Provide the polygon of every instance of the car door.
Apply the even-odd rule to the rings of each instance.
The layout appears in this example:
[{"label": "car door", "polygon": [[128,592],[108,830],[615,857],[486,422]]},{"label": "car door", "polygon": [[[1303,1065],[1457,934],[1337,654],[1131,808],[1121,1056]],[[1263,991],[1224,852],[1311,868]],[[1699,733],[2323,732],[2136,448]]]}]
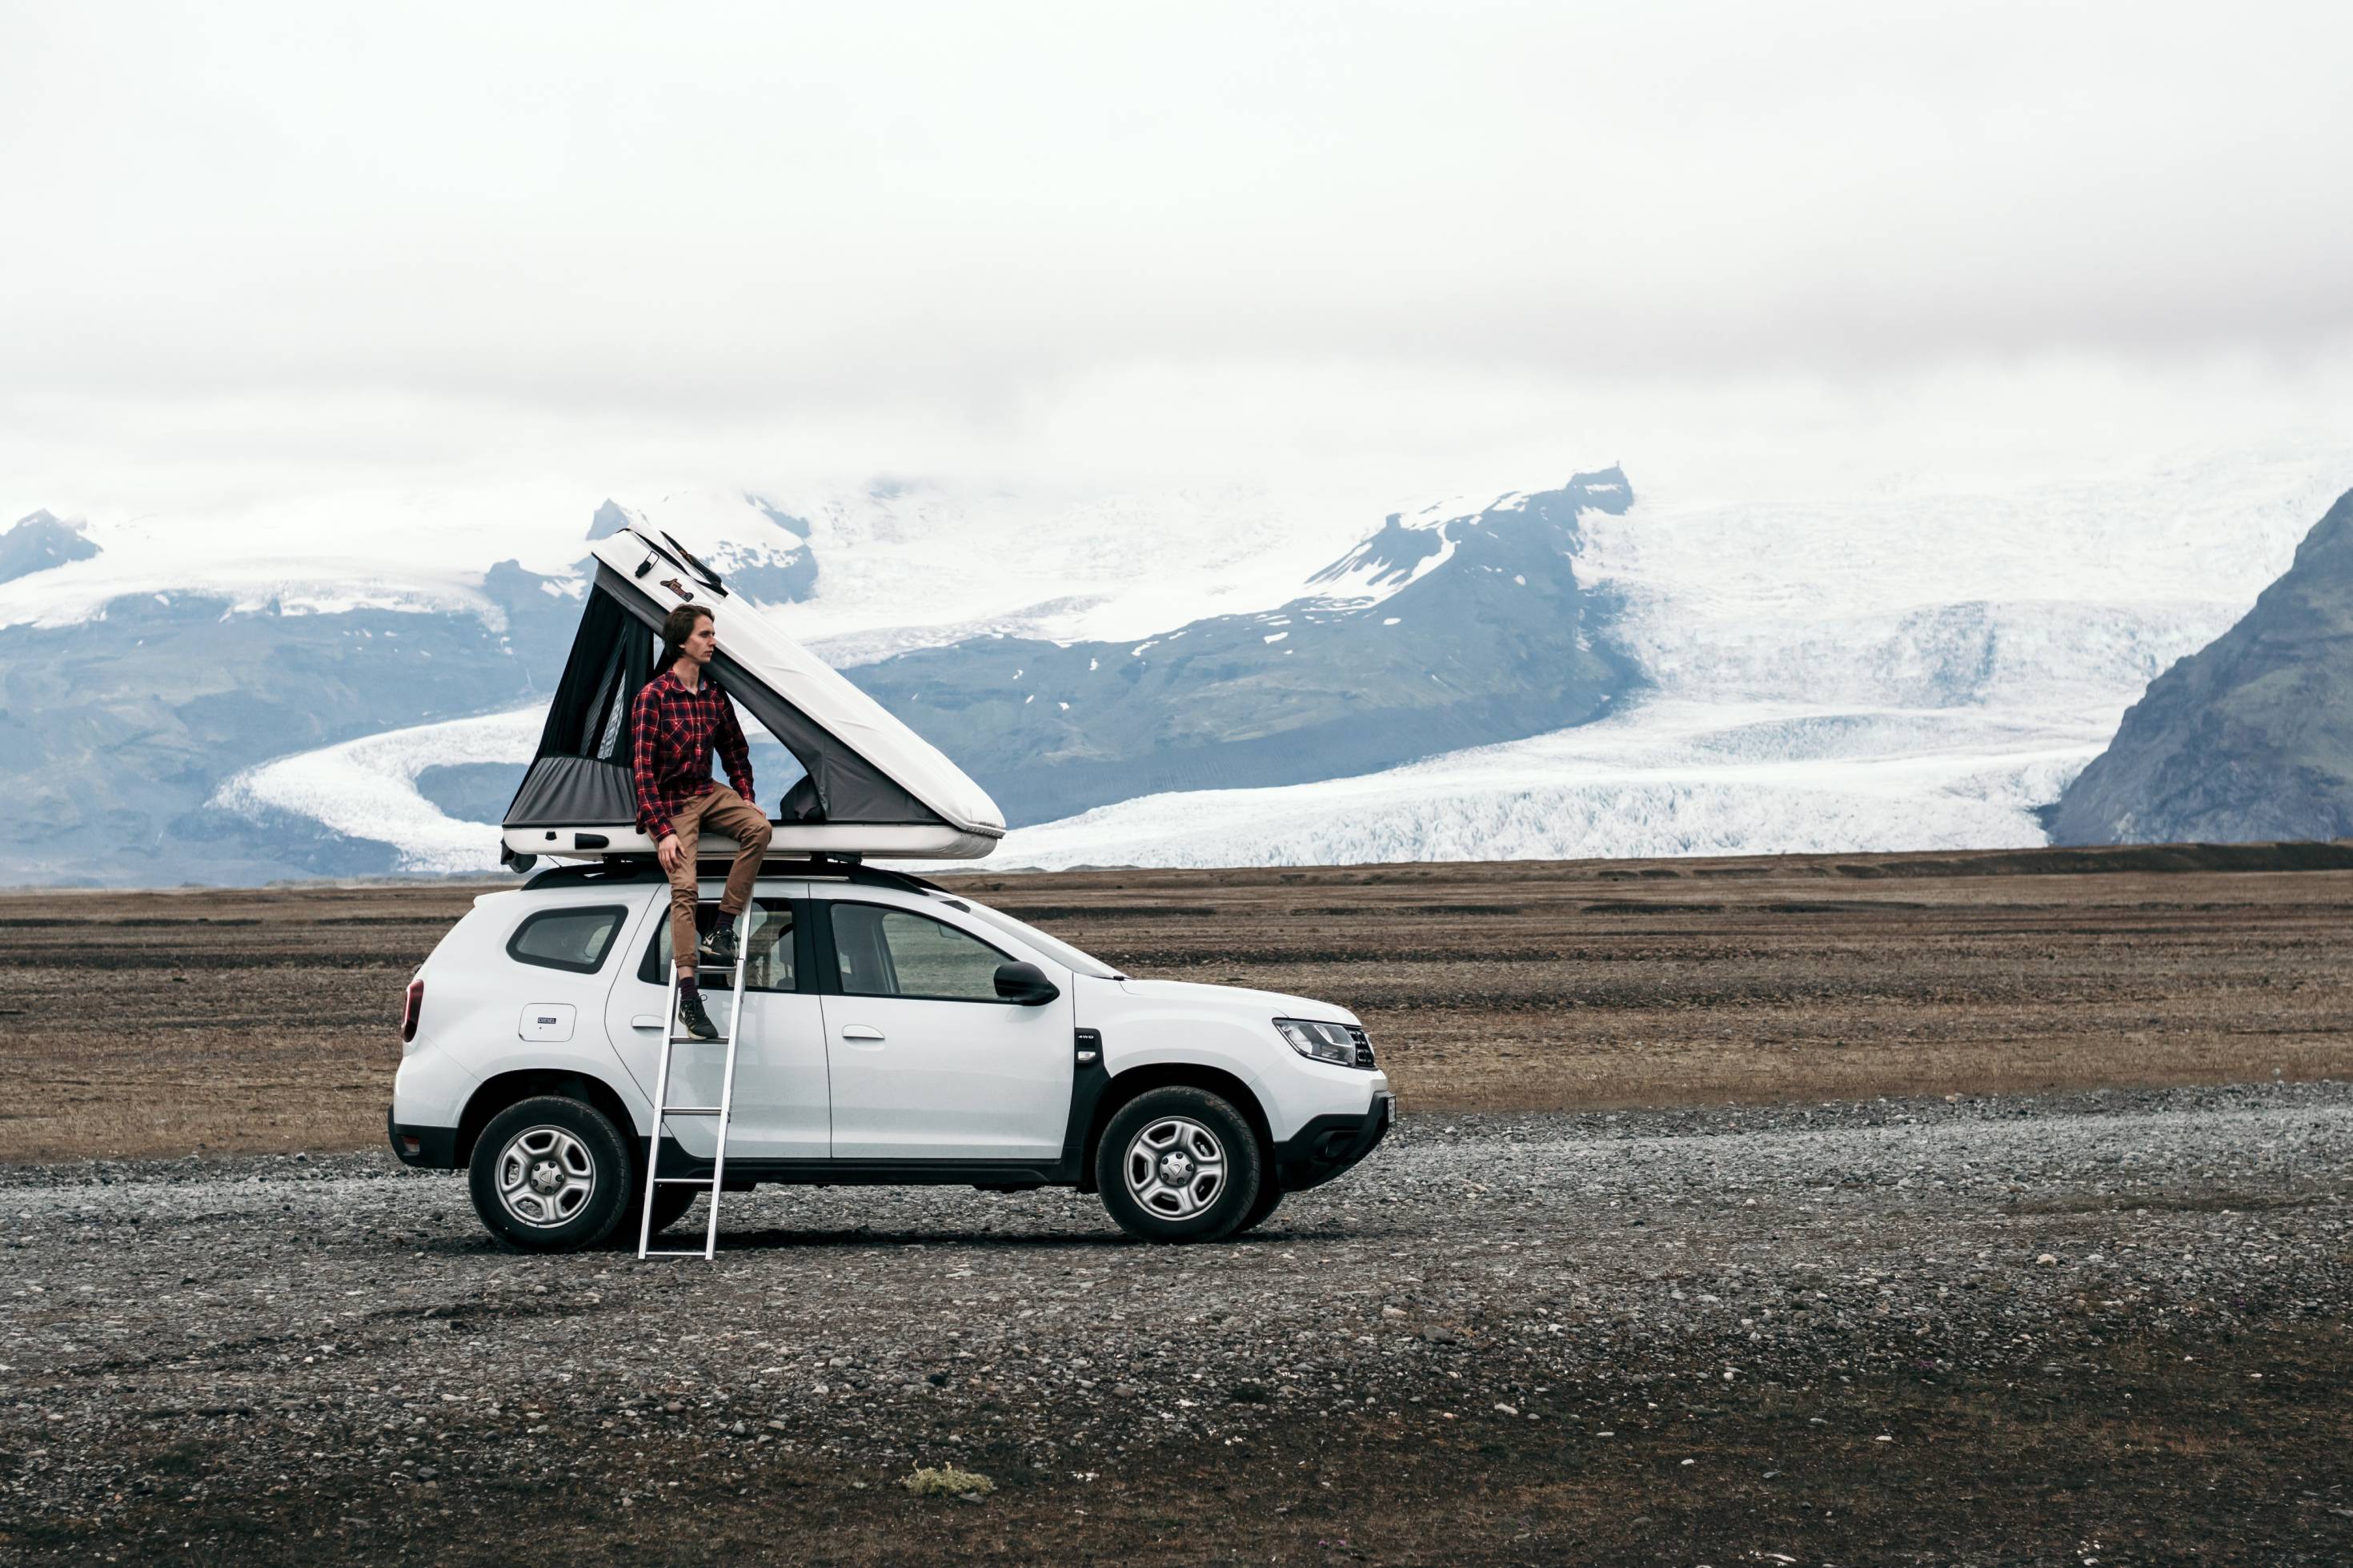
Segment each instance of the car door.
[{"label": "car door", "polygon": [[1073,1005],[1070,973],[1029,955],[1062,991],[1051,1003],[1023,1006],[997,998],[995,969],[1016,956],[938,913],[862,893],[860,897],[814,898],[810,906],[825,981],[823,1001],[832,1093],[833,1155],[839,1160],[1030,1160],[1059,1158],[1071,1101]]},{"label": "car door", "polygon": [[[762,886],[737,927],[745,951],[744,1031],[739,1045],[728,1139],[729,1159],[823,1159],[829,1153],[829,1099],[823,1019],[798,912],[803,906],[784,888]],[[670,966],[666,891],[635,954],[615,984],[607,1008],[611,1035],[640,1092],[650,1101],[655,1091]],[[717,1107],[720,1098],[724,1043],[685,1040],[673,1046],[670,1105]],[[716,1151],[717,1118],[677,1115],[668,1120],[669,1131],[688,1154],[707,1160]],[[723,1036],[729,1026],[731,973],[704,966],[705,1006]],[[706,929],[717,906],[707,900],[700,911]]]}]

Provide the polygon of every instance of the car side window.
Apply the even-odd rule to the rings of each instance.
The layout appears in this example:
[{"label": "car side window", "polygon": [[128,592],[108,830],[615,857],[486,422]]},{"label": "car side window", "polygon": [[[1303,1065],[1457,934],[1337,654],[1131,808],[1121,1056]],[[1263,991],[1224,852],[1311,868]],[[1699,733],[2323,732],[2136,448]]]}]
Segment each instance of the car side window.
[{"label": "car side window", "polygon": [[835,901],[828,906],[842,990],[847,994],[997,1002],[994,974],[1008,956],[959,929],[918,913],[873,905]]},{"label": "car side window", "polygon": [[591,975],[600,969],[621,928],[628,911],[618,906],[541,910],[527,916],[514,930],[506,947],[509,956],[521,963]]},{"label": "car side window", "polygon": [[[792,905],[787,899],[754,899],[736,926],[745,961],[744,988],[747,991],[793,991],[797,990]],[[638,978],[648,984],[668,986],[671,963],[669,906],[666,899],[660,906],[638,970]],[[707,988],[719,991],[733,982],[728,971],[699,961],[699,977]],[[712,927],[717,911],[716,903],[705,902],[697,910],[698,936]]]}]

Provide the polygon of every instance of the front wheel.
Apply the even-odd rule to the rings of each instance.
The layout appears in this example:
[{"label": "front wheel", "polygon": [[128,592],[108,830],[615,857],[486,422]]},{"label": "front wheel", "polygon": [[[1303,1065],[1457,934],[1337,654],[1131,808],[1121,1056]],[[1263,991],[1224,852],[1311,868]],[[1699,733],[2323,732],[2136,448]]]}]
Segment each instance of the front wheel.
[{"label": "front wheel", "polygon": [[1220,1239],[1243,1226],[1260,1199],[1261,1181],[1267,1180],[1256,1135],[1246,1118],[1227,1100],[1204,1089],[1170,1086],[1147,1091],[1116,1111],[1103,1134],[1096,1159],[1096,1183],[1107,1211],[1123,1230],[1143,1240],[1174,1243]]},{"label": "front wheel", "polygon": [[544,1095],[522,1101],[495,1116],[476,1140],[470,1166],[470,1193],[480,1218],[503,1245],[522,1252],[569,1252],[596,1245],[619,1226],[637,1184],[631,1149],[613,1122],[592,1106],[566,1097]]}]

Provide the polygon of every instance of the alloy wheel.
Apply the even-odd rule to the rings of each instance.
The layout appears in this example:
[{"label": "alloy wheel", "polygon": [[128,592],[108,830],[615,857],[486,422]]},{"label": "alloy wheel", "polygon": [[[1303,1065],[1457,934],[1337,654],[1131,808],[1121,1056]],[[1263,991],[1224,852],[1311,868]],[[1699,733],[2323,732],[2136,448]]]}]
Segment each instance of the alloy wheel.
[{"label": "alloy wheel", "polygon": [[1210,1207],[1226,1188],[1228,1171],[1226,1153],[1217,1136],[1207,1126],[1188,1117],[1172,1116],[1148,1122],[1131,1140],[1123,1162],[1128,1192],[1145,1210],[1170,1220],[1189,1220]]},{"label": "alloy wheel", "polygon": [[496,1187],[502,1207],[517,1223],[534,1228],[553,1228],[571,1221],[594,1196],[597,1174],[595,1161],[584,1141],[564,1128],[542,1125],[524,1128],[511,1138],[501,1152],[496,1166]]}]

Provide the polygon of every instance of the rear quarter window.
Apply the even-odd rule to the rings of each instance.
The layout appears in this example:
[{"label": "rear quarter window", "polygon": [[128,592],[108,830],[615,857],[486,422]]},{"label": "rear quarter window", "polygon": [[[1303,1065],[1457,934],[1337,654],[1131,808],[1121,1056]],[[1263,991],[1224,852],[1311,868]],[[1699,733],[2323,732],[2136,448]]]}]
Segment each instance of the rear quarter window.
[{"label": "rear quarter window", "polygon": [[974,935],[930,916],[900,908],[836,900],[830,909],[840,989],[847,994],[1004,1004],[995,989],[995,973],[1008,957]]},{"label": "rear quarter window", "polygon": [[507,944],[507,954],[518,962],[576,973],[595,973],[601,968],[626,921],[627,910],[618,906],[569,907],[534,912],[519,925]]}]

